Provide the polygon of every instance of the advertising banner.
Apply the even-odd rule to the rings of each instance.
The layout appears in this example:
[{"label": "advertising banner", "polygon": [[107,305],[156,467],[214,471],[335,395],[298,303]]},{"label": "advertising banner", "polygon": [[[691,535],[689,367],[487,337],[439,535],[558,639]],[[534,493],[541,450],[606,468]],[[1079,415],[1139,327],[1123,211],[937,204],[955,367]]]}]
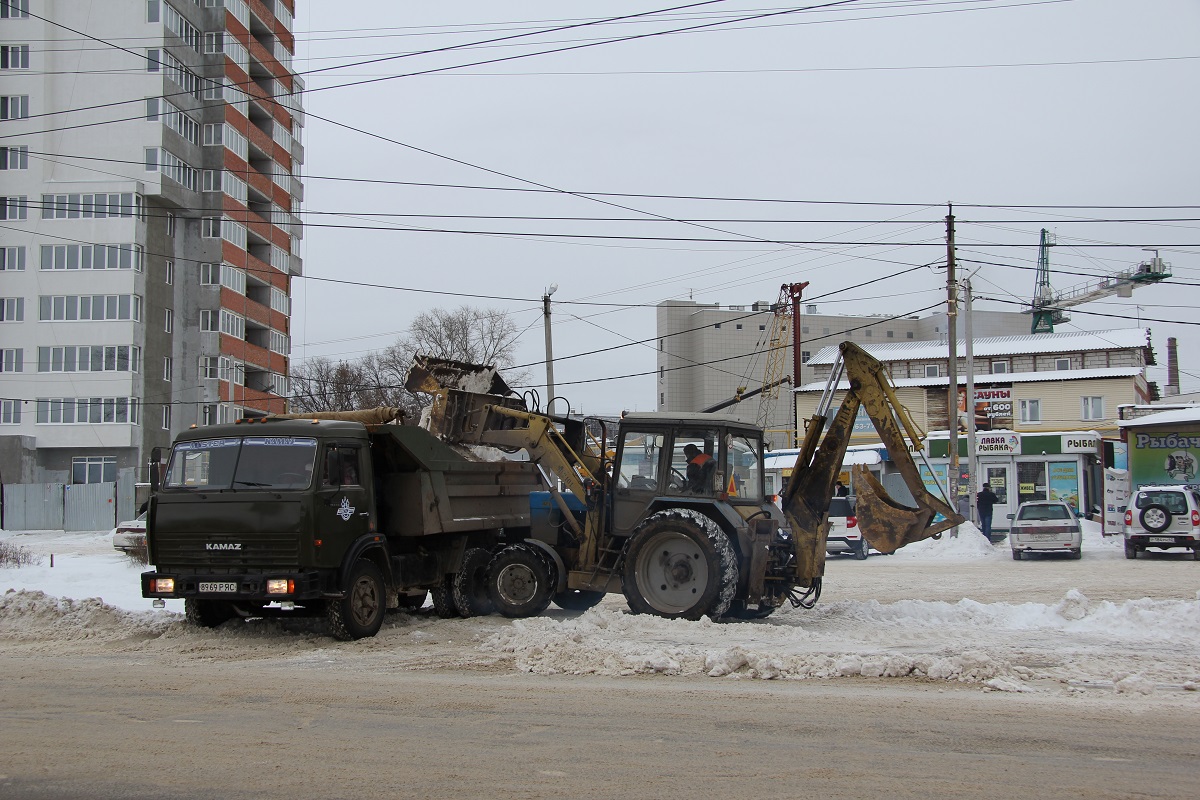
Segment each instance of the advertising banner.
[{"label": "advertising banner", "polygon": [[[1004,430],[1011,429],[1013,425],[1013,401],[1011,384],[1001,384],[985,387],[975,386],[973,405],[976,431]],[[968,423],[966,397],[966,390],[963,386],[958,391],[959,417],[959,430],[966,432]]]},{"label": "advertising banner", "polygon": [[1080,491],[1078,465],[1076,461],[1068,462],[1052,462],[1048,464],[1048,477],[1049,499],[1068,503],[1076,512],[1080,511],[1079,495]]},{"label": "advertising banner", "polygon": [[1108,536],[1123,535],[1124,515],[1130,495],[1129,480],[1129,472],[1124,469],[1116,469],[1110,468],[1104,470],[1103,527],[1103,535]]},{"label": "advertising banner", "polygon": [[1131,433],[1129,459],[1132,488],[1148,485],[1169,484],[1185,484],[1200,487],[1200,434],[1174,433],[1151,434],[1147,433]]}]

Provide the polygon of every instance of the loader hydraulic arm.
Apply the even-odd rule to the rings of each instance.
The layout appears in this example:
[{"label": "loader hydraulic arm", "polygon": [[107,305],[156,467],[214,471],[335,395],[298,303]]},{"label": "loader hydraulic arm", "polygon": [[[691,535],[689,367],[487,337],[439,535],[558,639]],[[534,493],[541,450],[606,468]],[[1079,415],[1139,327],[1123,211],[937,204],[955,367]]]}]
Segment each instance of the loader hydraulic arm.
[{"label": "loader hydraulic arm", "polygon": [[[929,493],[909,450],[921,450],[923,435],[899,401],[881,363],[857,345],[845,341],[815,415],[810,418],[791,481],[784,494],[782,505],[791,527],[795,545],[795,578],[809,584],[823,575],[829,503],[860,406],[865,409],[917,506],[906,506],[889,497],[880,482],[863,466],[852,468],[857,492],[856,516],[864,538],[880,552],[890,553],[903,546],[933,536],[965,521],[947,502]],[[844,372],[850,387],[836,413],[830,419],[827,413]],[[945,519],[932,521],[940,513]]]}]

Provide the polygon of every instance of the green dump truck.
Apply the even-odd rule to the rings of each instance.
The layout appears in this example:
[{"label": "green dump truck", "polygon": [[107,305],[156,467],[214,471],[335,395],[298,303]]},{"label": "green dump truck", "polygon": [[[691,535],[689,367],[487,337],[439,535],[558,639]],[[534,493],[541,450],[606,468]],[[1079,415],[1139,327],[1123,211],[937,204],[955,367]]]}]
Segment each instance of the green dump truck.
[{"label": "green dump truck", "polygon": [[526,462],[476,460],[418,427],[397,424],[397,411],[381,409],[365,412],[332,412],[304,417],[274,417],[192,429],[177,436],[149,506],[147,533],[149,560],[156,568],[141,575],[142,594],[160,606],[169,598],[184,598],[188,621],[211,628],[233,618],[283,615],[326,616],[332,635],[347,640],[375,635],[388,609],[423,605],[429,589],[443,606],[453,601],[454,580],[467,561],[481,561],[495,548],[529,537],[531,492],[542,484],[536,467]]}]

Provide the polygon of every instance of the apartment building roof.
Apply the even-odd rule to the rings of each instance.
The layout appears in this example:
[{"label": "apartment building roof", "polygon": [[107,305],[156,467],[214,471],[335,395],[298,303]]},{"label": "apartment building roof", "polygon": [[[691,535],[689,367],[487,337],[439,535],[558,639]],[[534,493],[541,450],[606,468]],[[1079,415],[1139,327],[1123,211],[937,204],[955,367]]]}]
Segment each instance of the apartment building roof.
[{"label": "apartment building roof", "polygon": [[[1127,328],[1102,331],[998,336],[975,338],[973,342],[973,356],[978,357],[1063,353],[1090,350],[1126,349],[1146,347],[1147,343],[1147,330],[1140,328]],[[944,359],[948,358],[947,343],[945,339],[933,341],[911,341],[888,343],[859,343],[872,357],[884,362],[930,360]],[[809,359],[808,365],[828,365],[833,363],[838,348],[834,345],[822,348]],[[958,341],[957,348],[958,357],[965,357],[965,341]]]}]

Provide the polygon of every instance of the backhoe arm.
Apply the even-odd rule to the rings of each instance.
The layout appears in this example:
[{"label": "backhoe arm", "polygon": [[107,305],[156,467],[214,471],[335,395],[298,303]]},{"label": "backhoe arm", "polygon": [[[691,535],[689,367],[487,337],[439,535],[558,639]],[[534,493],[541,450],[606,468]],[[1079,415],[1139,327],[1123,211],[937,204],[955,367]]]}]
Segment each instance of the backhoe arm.
[{"label": "backhoe arm", "polygon": [[[817,413],[808,420],[806,434],[792,477],[783,496],[783,509],[792,529],[795,551],[795,576],[800,583],[808,585],[823,575],[829,503],[859,408],[864,408],[916,503],[915,509],[890,499],[877,479],[864,466],[853,467],[854,481],[858,493],[856,511],[859,526],[866,540],[880,552],[890,553],[907,544],[933,536],[965,521],[945,502],[928,492],[908,448],[910,440],[915,451],[922,447],[920,431],[896,397],[882,364],[855,344],[844,341]],[[836,413],[830,419],[826,413],[844,371],[850,387]],[[946,518],[940,522],[931,522],[938,513]]]}]

